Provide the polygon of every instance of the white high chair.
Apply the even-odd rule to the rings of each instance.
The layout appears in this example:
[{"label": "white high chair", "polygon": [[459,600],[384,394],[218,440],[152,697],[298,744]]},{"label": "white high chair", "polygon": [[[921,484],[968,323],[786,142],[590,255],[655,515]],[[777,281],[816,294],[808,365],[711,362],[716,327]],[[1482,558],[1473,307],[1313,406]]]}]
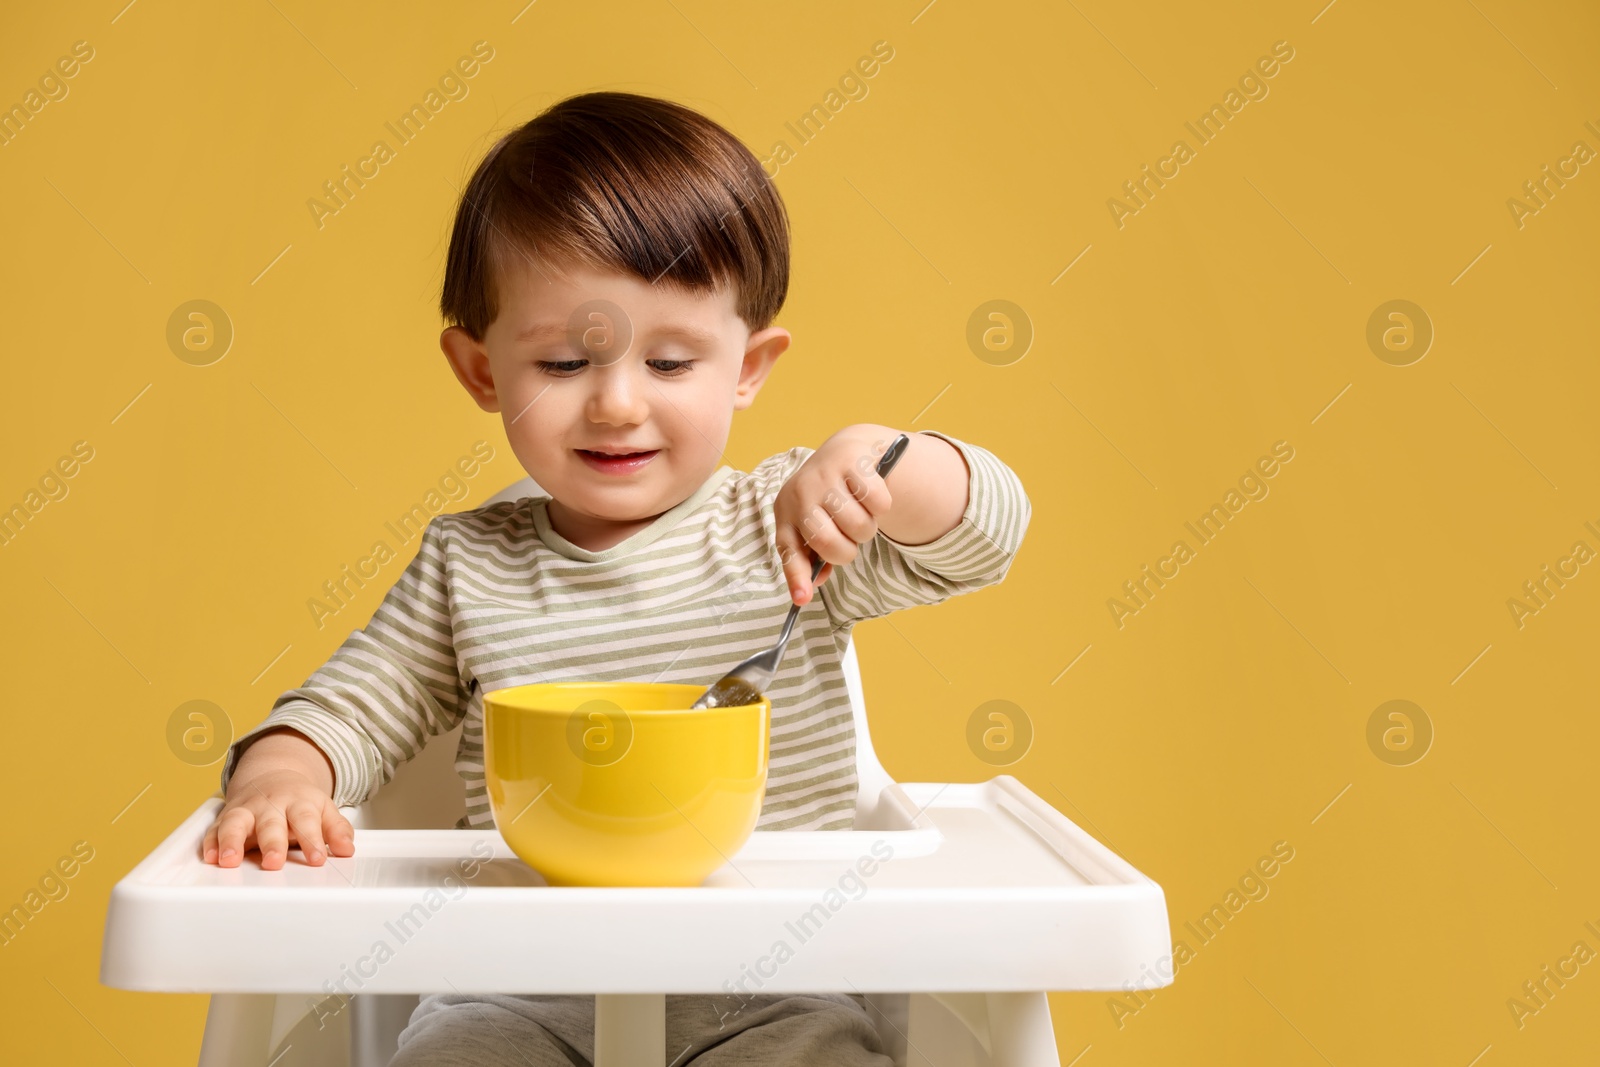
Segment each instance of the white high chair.
[{"label": "white high chair", "polygon": [[[422,990],[597,993],[595,1067],[664,1067],[664,993],[724,993],[722,982],[767,945],[781,918],[823,907],[829,937],[806,943],[759,992],[863,990],[886,1053],[902,1067],[1060,1067],[1045,989],[1148,990],[1171,982],[1169,928],[1161,889],[1008,775],[969,785],[895,784],[874,755],[853,640],[842,659],[855,722],[859,792],[853,831],[758,833],[698,889],[547,889],[494,831],[451,830],[465,810],[464,788],[452,765],[460,728],[434,739],[362,806],[342,809],[357,830],[356,856],[312,868],[295,858],[277,873],[244,866],[226,871],[199,861],[198,843],[221,801],[214,795],[114,888],[108,913],[100,980],[117,988],[211,993],[199,1067],[386,1067]],[[418,877],[470,852],[495,871],[438,912],[348,1000],[312,1008],[329,974],[348,974],[373,920],[414,899]],[[869,848],[894,850],[862,893],[829,917],[816,892]],[[514,499],[539,491],[526,479],[491,499]],[[567,939],[584,929],[605,929],[606,944]],[[619,978],[615,952],[629,951],[629,977]]]}]

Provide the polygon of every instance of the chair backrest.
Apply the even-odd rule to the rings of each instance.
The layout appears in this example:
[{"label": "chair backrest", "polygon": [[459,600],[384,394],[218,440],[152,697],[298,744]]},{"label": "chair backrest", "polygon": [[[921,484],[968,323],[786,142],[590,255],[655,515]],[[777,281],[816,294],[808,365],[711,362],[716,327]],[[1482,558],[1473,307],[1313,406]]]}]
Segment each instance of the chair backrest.
[{"label": "chair backrest", "polygon": [[[454,766],[461,730],[460,726],[428,742],[417,756],[400,767],[390,782],[375,792],[357,811],[353,823],[364,828],[453,828],[466,811],[464,785]],[[893,782],[879,762],[871,740],[858,661],[852,635],[841,658],[854,718],[858,793],[854,825],[858,828],[871,827],[882,790]],[[485,504],[543,494],[532,478],[524,478],[489,498]]]}]

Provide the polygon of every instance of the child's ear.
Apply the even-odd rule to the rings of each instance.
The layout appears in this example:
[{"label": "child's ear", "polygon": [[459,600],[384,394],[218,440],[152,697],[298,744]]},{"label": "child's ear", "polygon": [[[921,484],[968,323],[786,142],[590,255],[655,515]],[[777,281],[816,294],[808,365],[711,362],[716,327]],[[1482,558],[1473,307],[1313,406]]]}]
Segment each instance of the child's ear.
[{"label": "child's ear", "polygon": [[486,348],[459,326],[451,326],[442,331],[440,345],[457,378],[479,406],[487,412],[499,412],[500,405],[492,376]]},{"label": "child's ear", "polygon": [[781,327],[770,327],[749,336],[734,396],[734,410],[742,410],[751,406],[779,356],[788,348],[792,340],[790,333]]}]

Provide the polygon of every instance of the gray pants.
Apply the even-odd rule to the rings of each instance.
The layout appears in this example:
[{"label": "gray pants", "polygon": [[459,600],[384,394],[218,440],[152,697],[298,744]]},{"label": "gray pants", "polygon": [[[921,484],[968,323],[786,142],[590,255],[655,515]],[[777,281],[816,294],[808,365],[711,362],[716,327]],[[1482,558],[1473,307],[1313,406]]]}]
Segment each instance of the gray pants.
[{"label": "gray pants", "polygon": [[[743,995],[666,995],[666,1067],[892,1067],[861,999],[841,993]],[[424,995],[399,1038],[394,1067],[591,1067],[594,1051],[594,996],[471,994],[446,993]]]}]

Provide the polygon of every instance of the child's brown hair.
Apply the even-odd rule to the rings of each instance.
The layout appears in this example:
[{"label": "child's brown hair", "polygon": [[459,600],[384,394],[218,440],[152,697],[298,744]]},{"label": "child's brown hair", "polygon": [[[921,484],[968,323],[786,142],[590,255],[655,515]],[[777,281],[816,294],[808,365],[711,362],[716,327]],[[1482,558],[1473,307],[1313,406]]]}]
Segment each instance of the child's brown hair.
[{"label": "child's brown hair", "polygon": [[753,333],[769,326],[786,298],[789,267],[788,221],[782,199],[756,157],[724,127],[681,104],[632,93],[605,91],[567,97],[500,139],[477,167],[457,206],[440,303],[444,318],[480,342],[499,311],[496,286],[510,257],[528,254],[555,271],[569,265],[620,273],[703,296],[726,284],[734,289],[737,312]]}]

